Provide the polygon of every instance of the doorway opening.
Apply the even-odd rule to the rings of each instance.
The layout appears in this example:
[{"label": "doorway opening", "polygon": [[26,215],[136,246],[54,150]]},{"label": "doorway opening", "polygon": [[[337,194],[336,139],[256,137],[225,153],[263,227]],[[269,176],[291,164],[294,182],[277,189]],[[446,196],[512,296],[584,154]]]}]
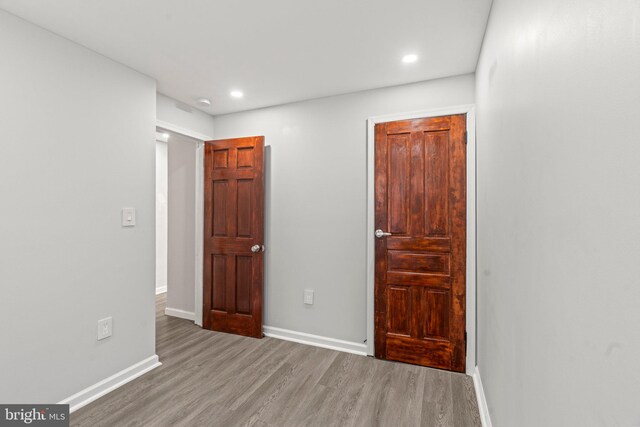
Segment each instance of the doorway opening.
[{"label": "doorway opening", "polygon": [[165,294],[166,300],[165,315],[191,320],[201,326],[202,308],[197,302],[202,288],[202,175],[202,160],[203,142],[206,137],[167,124],[157,125],[156,131],[156,295]]}]

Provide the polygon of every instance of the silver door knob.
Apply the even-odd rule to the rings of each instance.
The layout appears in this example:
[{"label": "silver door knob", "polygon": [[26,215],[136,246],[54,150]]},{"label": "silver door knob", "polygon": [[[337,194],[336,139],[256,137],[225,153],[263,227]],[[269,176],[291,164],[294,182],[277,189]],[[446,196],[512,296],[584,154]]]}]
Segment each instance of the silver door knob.
[{"label": "silver door knob", "polygon": [[390,236],[393,234],[391,233],[382,231],[381,229],[377,229],[375,232],[375,237],[380,238],[384,237],[385,236]]},{"label": "silver door knob", "polygon": [[257,253],[261,251],[264,251],[264,245],[255,245],[251,247],[251,251],[255,253]]}]

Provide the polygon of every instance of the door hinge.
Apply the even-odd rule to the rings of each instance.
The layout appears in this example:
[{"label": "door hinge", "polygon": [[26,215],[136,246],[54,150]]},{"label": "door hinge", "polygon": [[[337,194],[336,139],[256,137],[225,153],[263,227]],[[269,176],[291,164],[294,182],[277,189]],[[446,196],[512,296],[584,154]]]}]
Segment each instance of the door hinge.
[{"label": "door hinge", "polygon": [[467,347],[467,331],[465,331],[464,334],[464,338],[465,350]]},{"label": "door hinge", "polygon": [[468,134],[466,130],[464,133],[464,143],[467,144],[468,144]]}]

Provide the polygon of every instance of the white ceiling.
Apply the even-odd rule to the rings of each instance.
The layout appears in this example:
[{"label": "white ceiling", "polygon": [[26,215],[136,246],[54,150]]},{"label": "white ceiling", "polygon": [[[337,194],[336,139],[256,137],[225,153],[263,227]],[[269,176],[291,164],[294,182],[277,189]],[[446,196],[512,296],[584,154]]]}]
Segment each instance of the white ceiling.
[{"label": "white ceiling", "polygon": [[[1,8],[155,78],[158,83],[158,91],[211,114],[219,114],[356,91],[474,72],[492,0],[54,0],[0,0]],[[409,53],[420,55],[415,64],[403,64],[400,57]],[[198,97],[209,97],[213,104],[208,108],[199,107],[195,102]],[[233,89],[241,89],[245,95],[243,99],[231,99],[228,92]]]}]

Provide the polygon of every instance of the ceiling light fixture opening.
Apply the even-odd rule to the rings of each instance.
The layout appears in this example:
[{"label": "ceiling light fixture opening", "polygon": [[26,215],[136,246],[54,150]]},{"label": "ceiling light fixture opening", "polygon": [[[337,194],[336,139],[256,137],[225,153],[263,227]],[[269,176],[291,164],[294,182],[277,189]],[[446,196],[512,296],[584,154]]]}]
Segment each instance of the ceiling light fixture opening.
[{"label": "ceiling light fixture opening", "polygon": [[402,60],[403,63],[413,63],[417,61],[418,57],[416,54],[408,54],[403,57]]},{"label": "ceiling light fixture opening", "polygon": [[234,98],[242,98],[243,96],[243,92],[238,90],[233,90],[230,92],[230,96]]}]

